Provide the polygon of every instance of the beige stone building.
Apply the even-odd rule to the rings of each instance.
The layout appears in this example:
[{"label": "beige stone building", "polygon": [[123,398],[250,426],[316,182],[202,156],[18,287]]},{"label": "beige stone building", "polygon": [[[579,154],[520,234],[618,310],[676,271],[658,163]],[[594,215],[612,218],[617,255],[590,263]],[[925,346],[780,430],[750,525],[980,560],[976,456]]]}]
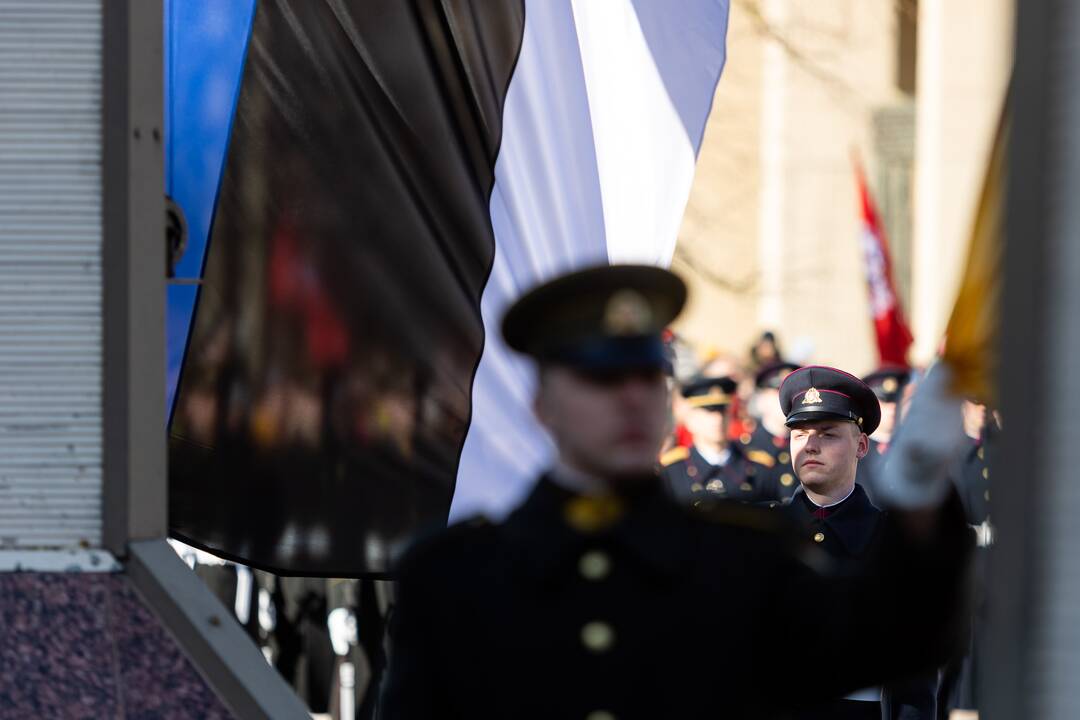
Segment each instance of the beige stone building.
[{"label": "beige stone building", "polygon": [[732,0],[726,68],[717,90],[673,264],[690,281],[693,299],[677,330],[699,348],[742,353],[762,329],[776,330],[786,352],[797,360],[840,365],[862,374],[878,364],[858,235],[861,228],[852,155],[860,156],[887,228],[900,299],[917,338],[910,359],[925,363],[938,343],[952,303],[966,248],[967,230],[1011,64],[1013,2],[1001,0]]}]

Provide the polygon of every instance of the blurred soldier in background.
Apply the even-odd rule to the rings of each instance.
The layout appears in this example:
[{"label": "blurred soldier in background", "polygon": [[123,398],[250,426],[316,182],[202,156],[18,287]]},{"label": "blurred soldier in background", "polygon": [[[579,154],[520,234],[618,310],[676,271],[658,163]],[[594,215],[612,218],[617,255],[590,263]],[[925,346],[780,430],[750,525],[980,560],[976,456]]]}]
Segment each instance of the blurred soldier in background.
[{"label": "blurred soldier in background", "polygon": [[1000,430],[999,417],[984,405],[973,400],[965,400],[963,404],[964,430],[969,442],[958,457],[951,474],[964,505],[968,523],[975,530],[977,545],[974,560],[975,588],[970,638],[965,652],[950,663],[943,672],[939,701],[947,711],[977,711],[979,707],[979,696],[977,664],[982,633],[985,626],[985,587],[989,548],[994,541],[994,530],[991,521],[990,463],[997,434]]},{"label": "blurred soldier in background", "polygon": [[869,386],[879,401],[881,412],[881,421],[879,426],[869,439],[869,447],[865,458],[860,461],[856,481],[864,488],[872,503],[879,504],[879,500],[881,477],[885,459],[893,434],[900,420],[899,406],[904,390],[910,379],[910,372],[907,368],[893,367],[886,367],[877,370],[863,378],[863,382]]},{"label": "blurred soldier in background", "polygon": [[[391,622],[391,651],[382,718],[433,718],[768,718],[940,661],[954,646],[953,627],[962,606],[962,570],[967,554],[967,530],[956,502],[940,508],[919,500],[923,486],[900,484],[913,508],[887,517],[870,571],[841,574],[819,545],[788,532],[781,513],[720,500],[692,510],[673,503],[655,473],[655,458],[666,430],[667,390],[660,330],[676,317],[685,300],[685,287],[675,275],[651,266],[612,266],[580,271],[539,286],[512,305],[503,322],[507,344],[540,364],[534,411],[555,442],[559,457],[521,506],[499,525],[477,518],[417,543],[398,564],[398,596]],[[807,391],[792,400],[806,405],[828,394]],[[935,489],[947,485],[945,476],[919,477]],[[839,413],[842,403],[829,395],[831,406]]]},{"label": "blurred soldier in background", "polygon": [[754,421],[752,432],[742,434],[738,440],[746,451],[764,451],[773,458],[775,466],[772,474],[777,478],[779,485],[779,500],[787,500],[798,488],[792,466],[789,445],[789,430],[779,402],[779,388],[784,379],[792,372],[799,368],[796,364],[784,362],[778,362],[765,366],[756,373],[754,380],[754,392],[751,398],[750,406]]},{"label": "blurred soldier in background", "polygon": [[778,499],[777,480],[772,473],[777,461],[769,453],[759,450],[744,451],[739,445],[728,442],[729,409],[735,397],[737,382],[728,376],[714,377],[707,376],[698,378],[683,386],[682,391],[686,406],[685,421],[694,441],[690,448],[677,447],[661,457],[662,475],[673,498],[682,504],[693,504],[708,496],[721,497],[747,502],[756,502]]},{"label": "blurred soldier in background", "polygon": [[751,367],[755,372],[760,369],[772,364],[784,362],[784,358],[775,334],[771,331],[764,331],[758,340],[754,342],[749,351]]}]

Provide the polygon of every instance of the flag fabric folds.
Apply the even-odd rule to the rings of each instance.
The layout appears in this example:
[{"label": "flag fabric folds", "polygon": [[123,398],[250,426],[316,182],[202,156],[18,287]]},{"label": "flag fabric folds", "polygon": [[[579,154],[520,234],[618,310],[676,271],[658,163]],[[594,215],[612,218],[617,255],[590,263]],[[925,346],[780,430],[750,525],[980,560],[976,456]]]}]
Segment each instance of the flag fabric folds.
[{"label": "flag fabric folds", "polygon": [[690,0],[674,5],[657,0],[385,0],[308,2],[263,0],[256,8],[198,295],[170,426],[170,530],[194,547],[278,573],[347,576],[384,574],[396,549],[420,529],[476,512],[503,513],[550,458],[550,446],[530,415],[530,368],[502,346],[497,330],[502,311],[519,293],[556,273],[596,262],[632,260],[666,264],[670,259],[716,81],[723,66],[727,0]]},{"label": "flag fabric folds", "polygon": [[908,367],[907,354],[913,338],[897,296],[892,270],[892,261],[886,236],[860,164],[855,160],[855,170],[859,196],[862,225],[861,242],[864,257],[870,301],[880,365]]}]

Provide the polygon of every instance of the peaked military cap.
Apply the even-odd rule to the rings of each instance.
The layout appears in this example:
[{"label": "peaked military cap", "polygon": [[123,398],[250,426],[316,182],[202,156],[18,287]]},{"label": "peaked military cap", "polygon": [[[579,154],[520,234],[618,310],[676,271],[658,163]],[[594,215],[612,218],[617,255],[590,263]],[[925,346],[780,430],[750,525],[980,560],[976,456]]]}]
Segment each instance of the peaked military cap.
[{"label": "peaked military cap", "polygon": [[781,407],[786,416],[786,424],[790,427],[802,422],[833,418],[844,419],[858,424],[864,433],[870,434],[877,428],[880,421],[880,406],[877,398],[869,386],[857,377],[835,368],[824,366],[807,366],[790,373],[781,384],[779,398]]},{"label": "peaked military cap", "polygon": [[793,363],[785,362],[775,362],[762,367],[755,376],[755,387],[759,389],[778,389],[786,376],[801,367]]},{"label": "peaked military cap", "polygon": [[700,376],[683,385],[681,391],[691,407],[702,408],[721,408],[730,405],[734,396],[737,385],[732,378],[725,376]]},{"label": "peaked military cap", "polygon": [[677,275],[655,266],[631,265],[605,265],[582,270],[558,277],[529,291],[512,305],[503,318],[502,333],[509,347],[539,360],[594,370],[613,370],[646,367],[671,368],[661,333],[681,310],[687,298],[687,287]]},{"label": "peaked military cap", "polygon": [[881,402],[897,403],[901,398],[904,386],[910,381],[910,371],[906,368],[893,366],[895,367],[883,367],[864,377],[862,381],[869,386]]}]

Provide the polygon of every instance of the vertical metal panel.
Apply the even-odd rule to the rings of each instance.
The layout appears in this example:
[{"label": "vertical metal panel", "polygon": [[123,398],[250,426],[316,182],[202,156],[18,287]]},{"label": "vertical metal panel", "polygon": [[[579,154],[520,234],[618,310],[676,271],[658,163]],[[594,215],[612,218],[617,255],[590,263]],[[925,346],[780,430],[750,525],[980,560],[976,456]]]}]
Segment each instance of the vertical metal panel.
[{"label": "vertical metal panel", "polygon": [[0,547],[33,548],[101,544],[102,447],[102,0],[0,0]]},{"label": "vertical metal panel", "polygon": [[104,285],[104,439],[103,542],[117,556],[125,557],[130,540],[165,537],[166,509],[164,373],[165,222],[162,132],[163,80],[162,55],[163,21],[161,0],[108,0],[104,4],[104,93],[103,216],[105,235],[102,252]]},{"label": "vertical metal panel", "polygon": [[1028,670],[1033,718],[1075,718],[1080,703],[1080,554],[1077,549],[1076,509],[1080,506],[1080,485],[1070,472],[1080,435],[1080,418],[1075,410],[1080,391],[1080,377],[1075,368],[1080,353],[1080,242],[1080,207],[1075,200],[1080,181],[1080,9],[1074,1],[1054,1],[1046,46],[1049,63],[1044,81],[1047,86],[1045,128],[1050,160],[1044,165],[1046,231],[1043,241],[1047,262],[1044,283],[1046,322],[1045,351],[1046,386],[1045,432],[1041,435],[1038,450],[1048,471],[1043,492],[1038,496],[1032,556],[1040,558],[1041,568],[1033,611],[1034,629]]}]

